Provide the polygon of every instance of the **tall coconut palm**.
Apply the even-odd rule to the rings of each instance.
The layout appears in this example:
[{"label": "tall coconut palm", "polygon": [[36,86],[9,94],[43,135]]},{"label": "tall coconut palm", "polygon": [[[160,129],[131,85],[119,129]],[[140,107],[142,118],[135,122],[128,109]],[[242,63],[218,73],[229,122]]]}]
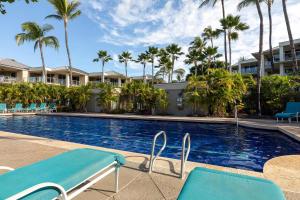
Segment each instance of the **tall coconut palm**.
[{"label": "tall coconut palm", "polygon": [[237,40],[239,36],[239,31],[243,31],[249,29],[249,26],[245,23],[241,22],[240,17],[241,16],[237,16],[229,15],[224,19],[221,19],[220,22],[223,28],[227,30],[228,38],[229,56],[229,71],[232,72],[232,65],[231,67],[232,61],[232,51],[231,44],[232,40]]},{"label": "tall coconut palm", "polygon": [[138,59],[136,61],[137,63],[141,63],[143,66],[143,82],[146,83],[146,76],[145,72],[147,63],[149,60],[149,56],[145,53],[140,53],[142,54],[138,55]]},{"label": "tall coconut palm", "polygon": [[296,72],[294,71],[298,70],[298,64],[296,54],[295,46],[292,33],[290,25],[288,13],[287,11],[286,0],[282,0],[282,5],[285,19],[287,31],[288,33],[290,43],[291,51],[293,62],[293,71]]},{"label": "tall coconut palm", "polygon": [[120,63],[124,63],[125,65],[125,70],[126,80],[128,76],[127,70],[128,64],[128,61],[129,63],[132,59],[132,56],[130,52],[126,51],[123,52],[118,56],[119,60]]},{"label": "tall coconut palm", "polygon": [[34,52],[38,47],[39,49],[42,62],[43,73],[42,78],[43,83],[46,83],[46,76],[47,78],[45,63],[43,49],[44,46],[48,46],[53,47],[57,49],[59,48],[59,43],[58,39],[54,36],[46,36],[46,35],[49,31],[53,30],[53,26],[46,24],[42,26],[38,25],[37,23],[31,22],[26,22],[21,25],[22,29],[23,32],[16,35],[15,38],[18,45],[22,44],[26,41],[30,41],[35,42],[34,47]]},{"label": "tall coconut palm", "polygon": [[[207,68],[211,68],[213,63],[213,61],[222,56],[222,54],[219,54],[218,51],[218,47],[210,47],[210,46],[206,48],[204,53],[206,57],[206,61],[205,59],[207,67]],[[204,71],[203,68],[202,71]]]},{"label": "tall coconut palm", "polygon": [[272,43],[273,24],[272,23],[272,6],[274,2],[274,0],[264,0],[267,5],[268,9],[269,28],[269,52],[271,60],[271,67],[273,74],[275,70],[274,62],[274,59]]},{"label": "tall coconut palm", "polygon": [[[211,4],[213,7],[217,4],[215,3],[221,2],[222,10],[222,16],[224,20],[226,15],[225,10],[225,0],[201,0],[200,8],[201,7],[202,7],[206,5]],[[226,66],[228,62],[227,53],[227,33],[226,29],[223,30],[224,34],[224,48],[225,60]]]},{"label": "tall coconut palm", "polygon": [[181,51],[181,47],[180,47],[176,44],[171,44],[166,47],[166,51],[170,56],[171,58],[172,68],[170,76],[170,80],[172,83],[173,77],[173,73],[175,65],[175,60],[176,60],[180,57],[178,56],[185,54]]},{"label": "tall coconut palm", "polygon": [[261,69],[264,64],[263,45],[264,26],[263,16],[260,4],[261,1],[259,0],[242,0],[238,5],[238,10],[240,10],[245,7],[250,6],[248,5],[254,4],[256,7],[260,21],[260,25],[259,42],[259,59],[257,71],[257,110],[258,116],[261,116],[261,79],[262,69]]},{"label": "tall coconut palm", "polygon": [[53,6],[55,10],[55,14],[48,15],[46,18],[53,18],[58,20],[63,21],[64,26],[65,38],[65,43],[68,59],[69,67],[68,65],[69,70],[70,80],[70,85],[72,85],[72,65],[70,52],[68,40],[68,23],[69,21],[74,19],[79,16],[81,12],[78,8],[80,4],[77,0],[72,0],[70,3],[69,0],[48,0],[49,3]]},{"label": "tall coconut palm", "polygon": [[217,29],[213,30],[211,26],[209,26],[205,28],[202,34],[203,39],[204,37],[204,41],[205,41],[209,40],[211,44],[211,47],[215,47],[214,46],[213,40],[218,38],[221,32],[221,30]]},{"label": "tall coconut palm", "polygon": [[100,78],[101,78],[101,82],[104,83],[105,81],[104,73],[104,69],[105,63],[106,63],[112,60],[112,57],[106,52],[108,51],[100,50],[99,50],[97,54],[98,56],[97,58],[93,59],[93,62],[100,62],[101,60],[102,66],[102,74]]},{"label": "tall coconut palm", "polygon": [[158,55],[158,61],[159,65],[157,66],[161,69],[159,70],[162,75],[162,76],[164,80],[166,75],[168,78],[168,82],[171,82],[170,76],[172,68],[172,64],[170,55],[167,53],[165,49],[160,49]]},{"label": "tall coconut palm", "polygon": [[152,85],[154,82],[154,66],[155,58],[156,58],[158,54],[158,50],[159,51],[157,47],[154,47],[150,46],[146,52],[146,53],[150,59],[150,61],[152,65]]}]

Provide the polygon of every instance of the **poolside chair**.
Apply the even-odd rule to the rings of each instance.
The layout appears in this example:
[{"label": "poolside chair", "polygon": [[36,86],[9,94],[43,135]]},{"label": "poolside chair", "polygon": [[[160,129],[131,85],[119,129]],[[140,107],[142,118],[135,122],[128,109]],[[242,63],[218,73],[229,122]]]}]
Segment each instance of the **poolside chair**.
[{"label": "poolside chair", "polygon": [[28,112],[32,111],[30,112],[35,112],[37,110],[36,103],[31,103],[27,109],[26,107],[26,111]]},{"label": "poolside chair", "polygon": [[125,165],[125,158],[121,155],[114,153],[91,149],[78,149],[66,152],[45,160],[34,163],[30,165],[13,170],[12,168],[6,167],[0,167],[0,169],[10,170],[8,172],[0,175],[0,199],[7,199],[11,200],[20,199],[36,199],[51,200],[57,198],[67,200],[72,199],[79,194],[109,174],[115,171],[115,190],[118,191],[118,179],[120,166]]},{"label": "poolside chair", "polygon": [[57,107],[55,103],[51,103],[50,105],[49,103],[49,112],[55,112],[53,111],[57,112]]},{"label": "poolside chair", "polygon": [[38,106],[37,111],[44,112],[42,111],[47,112],[48,111],[47,104],[45,103],[41,103],[39,107]]},{"label": "poolside chair", "polygon": [[285,111],[281,113],[277,113],[275,116],[277,120],[277,123],[279,119],[288,119],[289,123],[291,123],[292,118],[296,118],[298,124],[298,119],[300,112],[300,102],[288,102],[286,106],[286,107]]},{"label": "poolside chair", "polygon": [[8,110],[11,112],[23,112],[24,111],[23,104],[21,103],[16,103],[15,107]]},{"label": "poolside chair", "polygon": [[284,195],[280,188],[271,181],[259,178],[238,174],[226,172],[210,169],[197,167],[190,173],[179,195],[178,200],[285,200]]},{"label": "poolside chair", "polygon": [[5,103],[0,103],[0,112],[5,113],[7,112],[7,107]]}]

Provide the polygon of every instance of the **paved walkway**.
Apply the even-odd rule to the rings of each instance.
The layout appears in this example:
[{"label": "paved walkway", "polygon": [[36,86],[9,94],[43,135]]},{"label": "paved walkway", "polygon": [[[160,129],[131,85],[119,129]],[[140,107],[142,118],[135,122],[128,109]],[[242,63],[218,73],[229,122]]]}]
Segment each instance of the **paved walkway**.
[{"label": "paved walkway", "polygon": [[[150,175],[145,170],[148,163],[147,156],[143,156],[142,154],[129,154],[125,152],[121,152],[129,162],[125,166],[121,168],[120,175],[120,191],[116,194],[112,192],[114,187],[114,178],[113,174],[107,177],[90,188],[75,199],[80,200],[97,199],[102,200],[166,200],[175,200],[178,195],[185,180],[178,179],[178,161],[170,159],[166,159],[162,158],[157,160],[157,164],[154,169],[154,173]],[[81,147],[90,147],[84,145],[66,142],[52,140],[36,137],[10,133],[0,132],[0,165],[4,165],[16,168],[33,163],[34,162],[48,158],[70,149]],[[210,168],[255,176],[260,177],[264,177],[263,174],[254,172],[229,168],[189,162],[187,171],[189,171],[196,166],[202,166]],[[287,200],[300,200],[300,193],[294,192],[289,190],[289,186],[285,189],[284,187]],[[166,168],[166,162],[168,167]]]}]

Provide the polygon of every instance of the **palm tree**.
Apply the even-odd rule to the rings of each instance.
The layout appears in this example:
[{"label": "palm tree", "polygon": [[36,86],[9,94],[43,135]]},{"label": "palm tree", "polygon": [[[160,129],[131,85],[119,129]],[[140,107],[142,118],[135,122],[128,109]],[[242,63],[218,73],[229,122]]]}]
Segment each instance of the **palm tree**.
[{"label": "palm tree", "polygon": [[181,52],[181,47],[180,47],[176,44],[171,44],[166,47],[166,51],[170,56],[171,58],[172,68],[170,76],[170,81],[172,82],[173,77],[173,73],[175,64],[175,59],[176,61],[179,57],[179,56],[184,54],[185,53]]},{"label": "palm tree", "polygon": [[171,82],[171,78],[172,64],[171,57],[165,49],[160,49],[158,54],[159,60],[158,58],[158,63],[159,63],[158,67],[160,67],[160,70],[159,70],[162,74],[163,79],[165,79],[166,74],[167,75],[169,84]]},{"label": "palm tree", "polygon": [[[218,51],[218,47],[210,47],[210,46],[206,48],[204,53],[206,58],[206,62],[207,68],[211,68],[212,66],[213,61],[222,56],[222,54],[219,54]],[[202,68],[202,72],[204,71]]]},{"label": "palm tree", "polygon": [[155,59],[158,53],[158,48],[156,47],[152,47],[150,46],[146,52],[146,53],[150,59],[150,61],[152,65],[152,85],[154,82],[154,65]]},{"label": "palm tree", "polygon": [[186,54],[186,59],[184,60],[185,64],[192,65],[190,64],[194,65],[195,69],[195,74],[197,77],[198,73],[198,69],[197,71],[198,65],[198,61],[199,63],[202,59],[202,54],[198,51],[195,49],[190,49],[187,55]]},{"label": "palm tree", "polygon": [[282,0],[282,5],[285,19],[287,31],[288,33],[290,44],[292,57],[294,65],[293,68],[293,70],[295,73],[297,69],[298,71],[298,64],[297,60],[295,47],[292,33],[290,25],[288,13],[287,11],[286,0]]},{"label": "palm tree", "polygon": [[174,70],[174,72],[176,75],[177,80],[178,82],[182,81],[183,78],[185,74],[185,69],[181,68],[177,68],[179,69]]},{"label": "palm tree", "polygon": [[138,59],[136,61],[137,63],[141,63],[143,66],[143,82],[146,83],[146,76],[145,72],[146,68],[146,65],[149,60],[149,56],[145,53],[140,53],[142,54],[138,55]]},{"label": "palm tree", "polygon": [[[210,4],[214,7],[215,6],[217,2],[221,2],[222,8],[222,16],[224,20],[226,15],[225,12],[225,6],[224,4],[225,0],[200,0],[202,1],[200,5],[200,8],[208,4]],[[226,66],[228,62],[227,53],[227,34],[226,29],[222,30],[224,31],[224,46],[225,60]]]},{"label": "palm tree", "polygon": [[46,18],[53,18],[61,21],[62,19],[64,24],[65,40],[65,44],[67,52],[68,59],[69,65],[70,85],[72,85],[72,65],[71,58],[68,41],[68,32],[67,30],[69,21],[74,19],[80,15],[82,13],[81,12],[78,8],[80,4],[78,1],[74,0],[72,0],[70,3],[69,0],[48,0],[49,3],[52,4],[55,10],[55,14],[48,15]]},{"label": "palm tree", "polygon": [[59,43],[58,39],[54,36],[46,36],[47,32],[53,30],[53,26],[46,24],[42,26],[40,26],[36,23],[32,22],[26,22],[21,25],[22,29],[23,32],[16,35],[15,38],[18,45],[22,44],[26,41],[31,41],[35,42],[34,47],[34,52],[38,47],[39,49],[42,62],[43,72],[42,78],[44,84],[46,81],[46,75],[47,77],[46,71],[44,58],[43,49],[44,46],[48,46],[53,47],[57,49],[59,48]]},{"label": "palm tree", "polygon": [[128,76],[127,70],[128,62],[132,60],[132,56],[130,52],[126,51],[123,52],[118,56],[119,60],[120,63],[124,63],[125,64],[125,68],[126,80]]},{"label": "palm tree", "polygon": [[272,19],[272,6],[274,2],[274,0],[264,0],[267,5],[268,9],[269,26],[269,52],[271,60],[271,67],[273,74],[275,70],[274,63],[274,59],[272,43],[272,34],[273,30]]},{"label": "palm tree", "polygon": [[104,71],[104,67],[105,63],[106,63],[112,60],[112,57],[106,52],[108,51],[100,50],[99,50],[97,54],[98,56],[97,58],[93,59],[93,62],[97,62],[101,61],[102,65],[102,77],[99,78],[101,78],[101,82],[103,83],[105,82]]},{"label": "palm tree", "polygon": [[210,40],[212,48],[213,46],[214,48],[213,39],[217,39],[219,36],[221,32],[222,31],[218,29],[214,30],[213,30],[211,26],[207,26],[209,27],[205,28],[202,34],[202,36],[204,39],[204,41]]},{"label": "palm tree", "polygon": [[232,56],[231,41],[233,40],[237,40],[239,36],[238,32],[241,31],[243,31],[249,29],[249,27],[246,23],[242,23],[240,20],[240,16],[238,16],[228,15],[225,19],[221,19],[220,22],[223,28],[224,29],[228,30],[227,35],[228,33],[228,38],[229,56],[229,71],[232,72],[232,68],[231,64],[232,60]]},{"label": "palm tree", "polygon": [[263,53],[263,41],[264,27],[263,16],[262,11],[260,5],[260,0],[242,0],[238,5],[238,10],[240,10],[245,7],[249,6],[251,4],[255,4],[256,6],[260,21],[260,27],[259,46],[259,61],[257,71],[257,110],[258,116],[261,116],[261,72],[262,74],[261,69],[264,64]]}]

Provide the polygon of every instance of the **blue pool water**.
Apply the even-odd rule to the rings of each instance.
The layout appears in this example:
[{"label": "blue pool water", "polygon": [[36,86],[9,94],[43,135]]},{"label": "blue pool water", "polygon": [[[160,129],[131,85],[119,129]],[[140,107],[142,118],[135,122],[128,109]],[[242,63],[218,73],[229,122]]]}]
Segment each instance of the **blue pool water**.
[{"label": "blue pool water", "polygon": [[190,161],[199,162],[217,165],[257,171],[261,171],[265,162],[271,158],[283,155],[296,154],[300,154],[300,143],[281,133],[276,131],[270,131],[240,127],[237,129],[236,125],[224,124],[214,124],[156,121],[112,119],[90,118],[42,116],[17,116],[13,117],[0,117],[0,130],[31,135],[98,146],[146,154],[150,154],[153,136],[158,132],[162,130],[166,131],[168,139],[166,148],[161,156],[172,158],[180,159],[182,138],[187,131],[191,134],[191,150],[189,158]]}]

